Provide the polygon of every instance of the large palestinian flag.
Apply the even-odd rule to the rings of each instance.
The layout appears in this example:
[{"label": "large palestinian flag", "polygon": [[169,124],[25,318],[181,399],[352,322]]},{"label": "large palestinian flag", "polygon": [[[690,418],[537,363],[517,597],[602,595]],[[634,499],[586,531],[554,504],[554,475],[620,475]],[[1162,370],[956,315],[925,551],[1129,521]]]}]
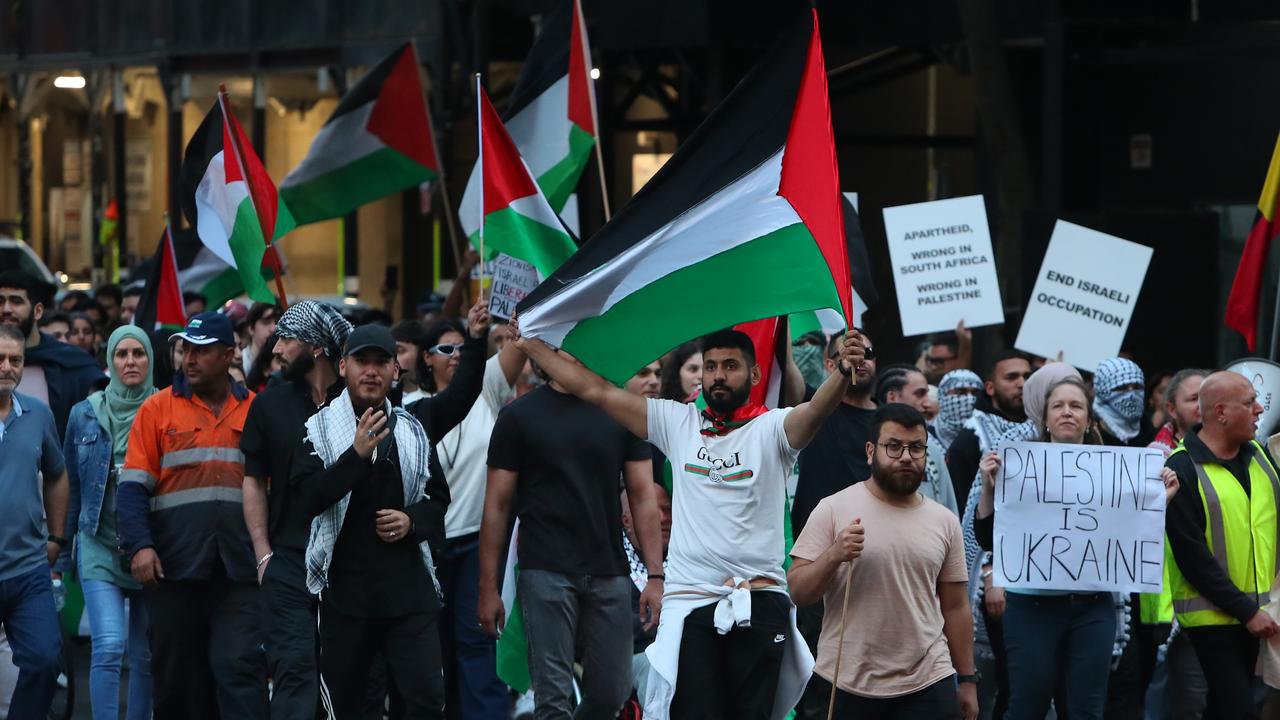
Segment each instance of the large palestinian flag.
[{"label": "large palestinian flag", "polygon": [[625,381],[636,369],[684,341],[741,322],[819,308],[835,308],[848,320],[852,309],[852,291],[826,80],[816,15],[813,11],[784,33],[779,45],[755,68],[636,196],[564,265],[518,306],[522,332],[572,353],[586,365],[617,384]]},{"label": "large palestinian flag", "polygon": [[340,217],[369,202],[438,178],[440,168],[420,77],[416,54],[412,43],[405,43],[383,60],[343,97],[333,114],[319,132],[302,162],[280,184],[280,195],[299,225]]},{"label": "large palestinian flag", "polygon": [[477,166],[482,177],[480,198],[483,209],[483,227],[474,234],[473,241],[489,260],[500,252],[534,265],[542,277],[547,277],[576,251],[576,246],[538,187],[482,88],[477,87],[479,102],[480,151]]},{"label": "large palestinian flag", "polygon": [[[574,191],[593,150],[597,138],[594,89],[590,77],[590,53],[585,24],[579,0],[558,0],[541,25],[541,29],[523,65],[503,120],[510,135],[552,208],[559,214]],[[472,238],[479,228],[479,179],[473,171],[463,196],[460,213],[464,233]]]},{"label": "large palestinian flag", "polygon": [[[1257,207],[1258,212],[1245,244],[1228,299],[1224,323],[1241,333],[1245,337],[1250,353],[1256,350],[1257,333],[1260,299],[1270,246],[1280,233],[1280,140],[1278,138],[1270,163]],[[1276,348],[1276,340],[1272,339],[1272,346]]]},{"label": "large palestinian flag", "polygon": [[183,211],[204,245],[223,262],[237,270],[245,292],[252,300],[273,303],[276,298],[261,275],[264,263],[278,273],[282,271],[278,254],[269,245],[294,227],[294,221],[288,209],[280,201],[275,187],[236,118],[228,106],[225,94],[220,92],[217,100],[188,143],[180,173]]}]

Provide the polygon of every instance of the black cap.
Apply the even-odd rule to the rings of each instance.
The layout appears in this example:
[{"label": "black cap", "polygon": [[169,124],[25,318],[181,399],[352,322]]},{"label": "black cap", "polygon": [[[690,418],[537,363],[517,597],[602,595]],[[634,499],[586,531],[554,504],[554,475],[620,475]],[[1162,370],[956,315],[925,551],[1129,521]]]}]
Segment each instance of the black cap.
[{"label": "black cap", "polygon": [[193,316],[188,322],[184,330],[172,336],[196,345],[205,345],[219,343],[234,347],[236,343],[234,331],[230,320],[225,316],[215,311],[206,311]]},{"label": "black cap", "polygon": [[376,324],[369,324],[355,328],[349,335],[344,352],[344,356],[349,356],[368,348],[374,348],[384,351],[389,357],[395,357],[396,353],[395,341],[389,328]]}]

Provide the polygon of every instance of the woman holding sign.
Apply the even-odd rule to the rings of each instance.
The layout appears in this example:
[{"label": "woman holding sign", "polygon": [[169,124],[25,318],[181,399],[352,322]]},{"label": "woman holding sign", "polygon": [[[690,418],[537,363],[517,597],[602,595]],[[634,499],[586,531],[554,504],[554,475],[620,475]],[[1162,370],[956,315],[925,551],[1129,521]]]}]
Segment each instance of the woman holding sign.
[{"label": "woman holding sign", "polygon": [[[1110,592],[1077,593],[1059,590],[1037,590],[1020,588],[1007,590],[1004,617],[1004,638],[1008,654],[1010,696],[1006,720],[1039,720],[1045,717],[1052,700],[1062,720],[1100,719],[1104,715],[1116,620]],[[1046,393],[1042,418],[1043,440],[1054,443],[1098,444],[1089,394],[1083,383],[1072,377],[1055,382]],[[975,532],[982,547],[989,551],[993,545],[996,478],[1001,466],[999,455],[990,451],[979,464],[984,484],[976,514]],[[1162,473],[1168,501],[1178,488],[1177,477],[1167,470]]]}]

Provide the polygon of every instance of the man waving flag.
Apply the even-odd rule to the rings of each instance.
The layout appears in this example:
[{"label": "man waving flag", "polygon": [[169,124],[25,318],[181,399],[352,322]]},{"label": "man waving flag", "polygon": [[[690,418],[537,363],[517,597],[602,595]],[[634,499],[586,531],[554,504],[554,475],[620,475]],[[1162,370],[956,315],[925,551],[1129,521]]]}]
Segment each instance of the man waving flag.
[{"label": "man waving flag", "polygon": [[280,201],[277,190],[229,106],[225,91],[220,91],[217,100],[188,143],[180,172],[183,212],[198,234],[202,243],[224,262],[237,269],[247,295],[255,301],[273,303],[277,301],[262,276],[261,270],[264,265],[274,270],[280,301],[285,301],[279,257],[271,243],[296,226],[289,210]]},{"label": "man waving flag", "polygon": [[806,17],[739,85],[637,195],[578,252],[519,305],[520,326],[525,335],[565,349],[603,377],[620,384],[643,365],[686,340],[742,322],[820,308],[836,308],[848,321],[852,310],[852,289],[823,57],[814,17]]}]

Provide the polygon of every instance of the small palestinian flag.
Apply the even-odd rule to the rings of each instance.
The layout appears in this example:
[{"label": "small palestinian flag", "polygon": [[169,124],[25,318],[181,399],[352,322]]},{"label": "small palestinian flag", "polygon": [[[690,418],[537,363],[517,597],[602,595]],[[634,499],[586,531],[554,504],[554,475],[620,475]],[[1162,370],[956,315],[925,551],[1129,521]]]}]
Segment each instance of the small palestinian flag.
[{"label": "small palestinian flag", "polygon": [[[590,76],[590,52],[585,23],[579,0],[558,0],[541,25],[541,29],[523,65],[504,118],[507,129],[553,210],[559,214],[574,191],[597,141],[596,105],[593,85]],[[464,232],[471,238],[479,228],[479,180],[473,172],[463,197],[460,213]]]},{"label": "small palestinian flag", "polygon": [[1280,198],[1280,138],[1273,152],[1258,204],[1258,213],[1247,239],[1233,282],[1227,304],[1225,324],[1241,333],[1246,340],[1250,353],[1256,350],[1260,297],[1270,247],[1280,233],[1280,218],[1278,214]]},{"label": "small palestinian flag", "polygon": [[576,246],[536,184],[483,89],[477,86],[480,120],[480,151],[477,165],[480,169],[482,191],[480,198],[484,213],[483,227],[473,235],[473,243],[490,259],[500,252],[532,264],[542,277],[547,277],[576,251]]},{"label": "small palestinian flag", "polygon": [[241,126],[229,108],[225,93],[220,92],[217,100],[188,143],[180,173],[183,212],[205,246],[224,262],[237,270],[245,292],[252,300],[270,303],[278,301],[261,275],[264,264],[278,273],[282,271],[278,254],[270,244],[293,228],[294,222],[289,210],[280,202],[276,188],[253,149]]},{"label": "small palestinian flag", "polygon": [[852,289],[829,103],[816,11],[782,33],[780,44],[755,68],[636,196],[564,265],[518,305],[521,331],[567,350],[593,370],[615,383],[622,383],[640,367],[680,343],[723,327],[762,318],[833,307],[847,320],[852,315]]},{"label": "small palestinian flag", "polygon": [[346,215],[362,205],[437,178],[440,168],[413,43],[405,43],[383,60],[343,97],[333,114],[319,132],[302,162],[281,181],[280,194],[299,226]]},{"label": "small palestinian flag", "polygon": [[132,323],[148,332],[165,327],[180,329],[186,324],[185,305],[183,299],[183,289],[180,283],[175,248],[169,227],[167,223],[144,284],[144,288]]},{"label": "small palestinian flag", "polygon": [[[209,308],[216,308],[245,293],[244,286],[238,271],[216,255],[202,243],[194,229],[178,229],[171,231],[179,285],[183,292],[196,292],[203,296]],[[130,286],[142,287],[146,278],[150,278],[155,273],[159,255],[145,259],[132,269]],[[273,274],[273,269],[264,267],[261,272],[264,282],[269,282]],[[283,266],[284,258],[282,253],[277,252]]]}]

